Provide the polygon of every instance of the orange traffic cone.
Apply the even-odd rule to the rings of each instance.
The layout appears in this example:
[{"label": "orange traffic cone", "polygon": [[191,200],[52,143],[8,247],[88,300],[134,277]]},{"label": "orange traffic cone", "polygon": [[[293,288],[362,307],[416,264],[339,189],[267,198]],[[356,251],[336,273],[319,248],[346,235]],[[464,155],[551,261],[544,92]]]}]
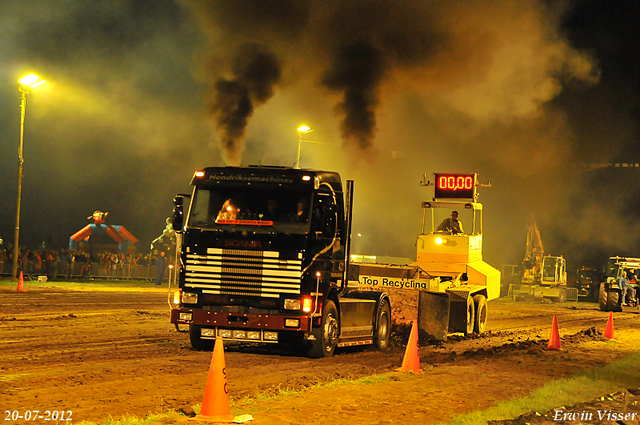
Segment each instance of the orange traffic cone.
[{"label": "orange traffic cone", "polygon": [[233,423],[234,417],[230,412],[228,391],[224,353],[222,338],[218,337],[216,339],[211,363],[200,412],[196,417],[190,419],[190,420],[219,423]]},{"label": "orange traffic cone", "polygon": [[561,343],[559,335],[557,320],[555,313],[554,315],[552,325],[551,333],[548,345],[548,349],[551,350],[561,350]]},{"label": "orange traffic cone", "polygon": [[609,317],[609,318],[607,323],[605,332],[604,334],[605,338],[612,339],[614,339],[614,330],[613,315],[611,311]]},{"label": "orange traffic cone", "polygon": [[420,369],[418,339],[418,331],[416,322],[413,322],[411,331],[401,368],[395,369],[396,371],[405,372],[421,373]]},{"label": "orange traffic cone", "polygon": [[24,283],[23,273],[21,270],[20,273],[17,286],[17,291],[25,292]]}]

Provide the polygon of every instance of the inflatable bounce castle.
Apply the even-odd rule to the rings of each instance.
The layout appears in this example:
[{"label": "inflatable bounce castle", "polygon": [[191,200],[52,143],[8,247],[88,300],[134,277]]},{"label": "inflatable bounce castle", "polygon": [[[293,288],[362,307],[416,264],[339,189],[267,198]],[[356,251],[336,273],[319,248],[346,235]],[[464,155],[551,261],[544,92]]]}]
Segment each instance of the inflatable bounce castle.
[{"label": "inflatable bounce castle", "polygon": [[118,244],[120,252],[126,253],[129,245],[133,245],[138,243],[138,239],[129,232],[124,226],[118,225],[111,225],[106,223],[106,219],[108,212],[102,212],[98,210],[86,219],[93,219],[93,223],[87,225],[70,237],[69,250],[77,250],[81,241],[89,241],[92,235],[100,235],[105,234]]}]

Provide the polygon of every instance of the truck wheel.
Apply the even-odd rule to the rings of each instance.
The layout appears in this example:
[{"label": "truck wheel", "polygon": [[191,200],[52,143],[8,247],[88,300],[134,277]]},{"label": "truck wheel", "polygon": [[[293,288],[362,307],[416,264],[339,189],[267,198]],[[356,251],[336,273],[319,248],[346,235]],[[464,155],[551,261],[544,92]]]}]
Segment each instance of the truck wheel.
[{"label": "truck wheel", "polygon": [[386,350],[389,344],[391,327],[391,311],[389,303],[387,299],[382,299],[377,311],[376,329],[375,327],[373,343],[376,348],[380,350]]},{"label": "truck wheel", "polygon": [[486,297],[482,294],[478,294],[473,297],[473,299],[475,306],[475,317],[474,332],[478,334],[482,334],[485,330],[487,319],[487,310],[488,310]]},{"label": "truck wheel", "polygon": [[201,338],[201,326],[195,325],[189,325],[189,332],[190,342],[193,349],[201,351],[212,351],[214,347],[215,340],[207,340]]},{"label": "truck wheel", "polygon": [[313,330],[313,334],[316,339],[311,342],[311,346],[308,352],[308,356],[312,358],[328,357],[332,356],[336,347],[339,335],[339,326],[337,310],[335,304],[332,300],[327,300],[324,306],[322,318],[320,327]]},{"label": "truck wheel", "polygon": [[466,316],[467,316],[465,336],[473,333],[475,325],[475,310],[476,312],[474,298],[470,296],[467,299],[467,309],[466,307],[467,312]]}]

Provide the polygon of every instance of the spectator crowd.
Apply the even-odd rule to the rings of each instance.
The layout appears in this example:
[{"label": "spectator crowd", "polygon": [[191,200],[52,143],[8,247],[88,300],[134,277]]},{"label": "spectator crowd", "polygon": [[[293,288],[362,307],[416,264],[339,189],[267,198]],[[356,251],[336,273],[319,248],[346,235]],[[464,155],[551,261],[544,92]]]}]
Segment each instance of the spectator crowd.
[{"label": "spectator crowd", "polygon": [[[45,248],[44,243],[41,247],[33,250],[29,248],[21,247],[18,258],[18,274],[21,270],[26,279],[46,276],[50,279],[75,278],[104,278],[153,280],[156,276],[156,259],[160,252],[147,254],[137,253],[88,252],[80,250],[61,249],[57,250]],[[13,263],[13,247],[9,244],[2,244],[0,248],[0,274],[10,277]],[[173,255],[168,255],[163,263],[165,268],[172,267]],[[162,250],[168,253],[168,247],[164,246]],[[165,279],[168,273],[164,273]]]}]

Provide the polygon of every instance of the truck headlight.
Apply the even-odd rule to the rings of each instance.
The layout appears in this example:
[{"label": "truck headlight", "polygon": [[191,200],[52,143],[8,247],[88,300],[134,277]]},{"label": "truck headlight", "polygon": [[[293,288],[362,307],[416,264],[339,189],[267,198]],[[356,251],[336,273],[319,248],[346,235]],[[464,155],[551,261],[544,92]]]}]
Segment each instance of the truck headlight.
[{"label": "truck headlight", "polygon": [[300,326],[300,319],[285,319],[285,327],[295,328],[299,328]]},{"label": "truck headlight", "polygon": [[188,312],[183,312],[179,313],[179,320],[182,321],[191,321],[193,316],[192,313]]},{"label": "truck headlight", "polygon": [[197,304],[198,300],[198,294],[196,293],[183,292],[182,295],[182,303],[187,304]]},{"label": "truck headlight", "polygon": [[300,310],[301,306],[301,300],[299,299],[285,299],[284,302],[284,308],[287,310]]},{"label": "truck headlight", "polygon": [[273,341],[277,341],[278,339],[278,332],[270,331],[265,331],[264,334],[264,339],[266,340]]},{"label": "truck headlight", "polygon": [[201,336],[204,337],[215,337],[215,329],[207,328],[202,328],[201,331]]},{"label": "truck headlight", "polygon": [[235,339],[246,339],[246,331],[242,330],[233,330],[232,333],[232,337]]}]

